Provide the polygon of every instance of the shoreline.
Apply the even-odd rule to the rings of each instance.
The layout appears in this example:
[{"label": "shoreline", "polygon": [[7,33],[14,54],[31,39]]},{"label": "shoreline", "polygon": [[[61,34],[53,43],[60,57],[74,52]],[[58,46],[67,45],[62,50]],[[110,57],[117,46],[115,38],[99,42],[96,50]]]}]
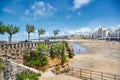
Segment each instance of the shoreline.
[{"label": "shoreline", "polygon": [[118,42],[110,42],[95,40],[77,40],[73,42],[76,42],[87,49],[89,51],[86,53],[81,54],[83,53],[81,53],[74,56],[74,57],[70,62],[72,66],[82,68],[88,69],[92,70],[97,71],[108,73],[115,74],[120,74],[120,66],[119,68],[120,64],[120,45],[119,45],[120,43]]}]

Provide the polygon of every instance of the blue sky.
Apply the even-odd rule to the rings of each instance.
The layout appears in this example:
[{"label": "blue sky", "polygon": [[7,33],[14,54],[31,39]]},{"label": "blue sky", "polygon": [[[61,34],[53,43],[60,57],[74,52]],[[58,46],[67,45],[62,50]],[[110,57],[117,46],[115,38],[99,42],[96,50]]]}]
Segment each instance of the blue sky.
[{"label": "blue sky", "polygon": [[[14,35],[13,36],[13,40],[23,40],[27,39],[27,34],[25,30],[26,23],[27,24],[34,24],[36,29],[35,33],[31,34],[31,39],[36,38],[38,37],[37,30],[38,29],[42,28],[46,30],[46,34],[42,36],[53,36],[53,30],[58,29],[60,29],[60,31],[59,35],[63,35],[77,33],[89,33],[94,30],[100,26],[110,27],[113,28],[118,27],[119,24],[120,26],[120,0],[0,0],[0,21],[7,25],[8,24],[12,24],[20,27],[20,32]],[[8,34],[3,35],[0,35],[0,40],[7,40]]]}]

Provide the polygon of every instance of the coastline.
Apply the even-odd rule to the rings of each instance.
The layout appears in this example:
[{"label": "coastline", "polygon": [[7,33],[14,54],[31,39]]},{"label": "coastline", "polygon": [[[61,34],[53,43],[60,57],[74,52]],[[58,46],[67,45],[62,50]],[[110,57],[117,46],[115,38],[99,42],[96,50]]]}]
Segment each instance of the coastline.
[{"label": "coastline", "polygon": [[112,42],[97,40],[78,40],[74,41],[76,42],[87,49],[88,51],[88,52],[84,54],[80,53],[80,54],[74,56],[74,57],[70,62],[73,67],[76,67],[88,69],[96,71],[105,72],[105,73],[118,74],[119,76],[120,72],[120,66],[119,68],[120,64],[120,42]]}]

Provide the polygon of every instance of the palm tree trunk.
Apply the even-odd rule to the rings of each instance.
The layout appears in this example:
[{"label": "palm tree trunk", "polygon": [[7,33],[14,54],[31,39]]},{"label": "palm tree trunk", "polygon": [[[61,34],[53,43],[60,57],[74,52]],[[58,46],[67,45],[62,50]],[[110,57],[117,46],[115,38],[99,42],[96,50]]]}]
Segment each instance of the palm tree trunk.
[{"label": "palm tree trunk", "polygon": [[55,36],[55,42],[56,40],[56,34]]},{"label": "palm tree trunk", "polygon": [[30,33],[28,33],[28,42],[30,39]]},{"label": "palm tree trunk", "polygon": [[39,43],[40,41],[40,33],[39,35]]},{"label": "palm tree trunk", "polygon": [[12,35],[8,35],[10,36],[8,38],[10,43],[12,40]]}]

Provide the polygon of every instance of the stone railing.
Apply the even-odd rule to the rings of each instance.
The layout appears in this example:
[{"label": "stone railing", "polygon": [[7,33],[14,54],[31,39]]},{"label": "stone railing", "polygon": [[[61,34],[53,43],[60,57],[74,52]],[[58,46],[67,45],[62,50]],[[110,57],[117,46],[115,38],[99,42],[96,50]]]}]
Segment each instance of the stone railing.
[{"label": "stone railing", "polygon": [[12,43],[7,42],[3,43],[0,43],[0,49],[4,50],[7,49],[16,49],[25,48],[29,48],[37,46],[39,42],[20,42]]},{"label": "stone railing", "polygon": [[39,43],[40,42],[25,42],[11,43],[6,42],[4,43],[0,43],[0,54],[5,57],[9,59],[13,59],[15,62],[17,58],[18,61],[18,59],[22,59],[23,57],[23,53],[25,53],[25,51],[30,50],[37,46]]}]

